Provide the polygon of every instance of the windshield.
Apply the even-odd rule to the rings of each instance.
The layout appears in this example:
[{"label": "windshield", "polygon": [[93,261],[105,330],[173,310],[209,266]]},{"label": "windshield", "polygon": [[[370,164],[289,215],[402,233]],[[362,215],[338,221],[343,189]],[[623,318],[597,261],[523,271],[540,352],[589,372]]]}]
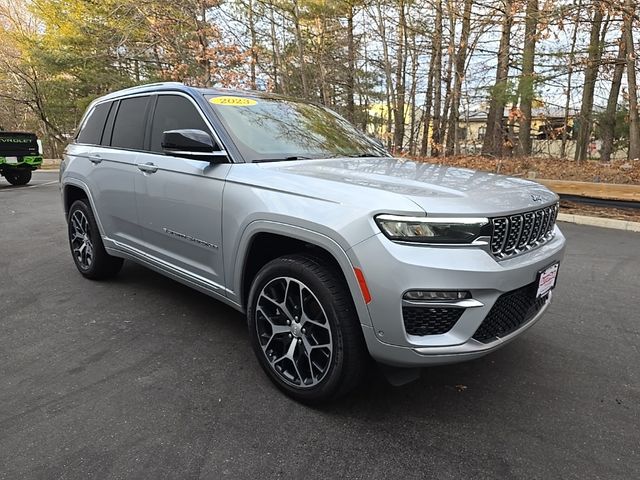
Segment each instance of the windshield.
[{"label": "windshield", "polygon": [[214,96],[208,95],[207,99],[246,161],[255,162],[337,157],[388,156],[384,148],[358,130],[342,117],[327,109],[303,102],[255,97],[223,96]]}]

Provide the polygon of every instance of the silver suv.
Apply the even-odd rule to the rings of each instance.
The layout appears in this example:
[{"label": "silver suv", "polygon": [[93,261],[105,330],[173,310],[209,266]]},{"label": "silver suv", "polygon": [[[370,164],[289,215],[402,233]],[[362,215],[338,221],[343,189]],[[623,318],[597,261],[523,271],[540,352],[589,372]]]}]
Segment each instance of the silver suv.
[{"label": "silver suv", "polygon": [[279,388],[300,401],[319,402],[340,396],[358,384],[372,356],[396,384],[412,377],[419,367],[475,359],[504,345],[535,323],[549,305],[566,242],[555,224],[559,198],[539,184],[515,178],[395,158],[333,111],[304,102],[253,92],[193,88],[172,82],[128,89],[97,99],[87,110],[74,141],[66,149],[61,169],[61,184],[72,257],[80,273],[91,280],[115,276],[125,259],[138,262],[246,313],[250,340],[262,368]]}]

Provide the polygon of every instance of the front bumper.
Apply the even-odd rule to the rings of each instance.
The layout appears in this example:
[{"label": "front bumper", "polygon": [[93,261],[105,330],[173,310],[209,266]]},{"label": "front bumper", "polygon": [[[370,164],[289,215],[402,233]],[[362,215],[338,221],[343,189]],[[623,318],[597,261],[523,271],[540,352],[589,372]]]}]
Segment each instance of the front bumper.
[{"label": "front bumper", "polygon": [[[431,247],[420,245],[404,245],[391,242],[381,233],[353,247],[350,253],[362,268],[372,299],[368,306],[371,322],[362,322],[364,335],[371,355],[380,362],[391,365],[413,367],[457,362],[480,357],[500,347],[515,338],[535,323],[542,315],[551,301],[551,294],[541,307],[514,330],[503,336],[484,342],[473,339],[474,335],[501,295],[531,284],[536,281],[539,272],[551,264],[562,260],[566,241],[556,226],[553,238],[536,249],[499,262],[484,250],[472,247]],[[418,289],[429,290],[468,290],[478,306],[466,309],[447,333],[431,335],[412,335],[407,333],[403,319],[402,298],[405,291]]]}]

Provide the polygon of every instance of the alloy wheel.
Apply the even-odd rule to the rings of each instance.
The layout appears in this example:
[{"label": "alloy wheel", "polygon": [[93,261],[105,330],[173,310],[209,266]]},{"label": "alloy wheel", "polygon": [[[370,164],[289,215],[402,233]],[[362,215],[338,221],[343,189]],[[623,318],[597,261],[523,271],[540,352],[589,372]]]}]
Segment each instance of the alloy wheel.
[{"label": "alloy wheel", "polygon": [[297,388],[309,388],[318,385],[328,373],[333,357],[333,341],[330,325],[326,314],[318,299],[308,286],[296,279],[289,277],[278,277],[268,282],[261,291],[257,301],[255,323],[259,341],[262,351],[271,367],[284,382]]},{"label": "alloy wheel", "polygon": [[80,210],[75,210],[72,215],[70,221],[72,230],[71,235],[71,244],[73,253],[78,264],[85,270],[90,268],[94,259],[94,250],[91,238],[89,222],[85,214]]}]

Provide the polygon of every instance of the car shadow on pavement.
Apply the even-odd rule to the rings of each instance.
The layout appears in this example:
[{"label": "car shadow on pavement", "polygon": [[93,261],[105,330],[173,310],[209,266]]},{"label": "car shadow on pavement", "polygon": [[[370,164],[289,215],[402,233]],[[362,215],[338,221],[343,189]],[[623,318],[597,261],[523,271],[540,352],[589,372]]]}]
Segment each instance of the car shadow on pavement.
[{"label": "car shadow on pavement", "polygon": [[[422,369],[418,380],[400,387],[391,386],[372,362],[366,377],[354,392],[327,405],[311,408],[319,413],[335,416],[359,417],[384,416],[392,412],[396,416],[400,410],[406,415],[435,415],[442,414],[465,417],[470,409],[489,408],[505,401],[518,402],[522,387],[526,386],[526,373],[522,369],[530,362],[535,363],[535,339],[526,336],[481,359],[447,366],[439,366]],[[252,393],[243,390],[242,385],[247,386],[256,381],[261,383],[259,391],[271,397],[269,401],[295,402],[285,398],[264,376],[249,344],[244,316],[230,307],[190,288],[131,262],[126,262],[122,272],[114,282],[125,294],[142,296],[152,315],[157,319],[158,312],[164,311],[162,322],[155,327],[173,332],[176,328],[195,336],[224,339],[224,343],[241,349],[241,353],[235,353],[234,360],[243,364],[238,384],[232,391],[241,402],[242,397]],[[217,355],[228,353],[212,349],[202,361],[214,363]]]}]

